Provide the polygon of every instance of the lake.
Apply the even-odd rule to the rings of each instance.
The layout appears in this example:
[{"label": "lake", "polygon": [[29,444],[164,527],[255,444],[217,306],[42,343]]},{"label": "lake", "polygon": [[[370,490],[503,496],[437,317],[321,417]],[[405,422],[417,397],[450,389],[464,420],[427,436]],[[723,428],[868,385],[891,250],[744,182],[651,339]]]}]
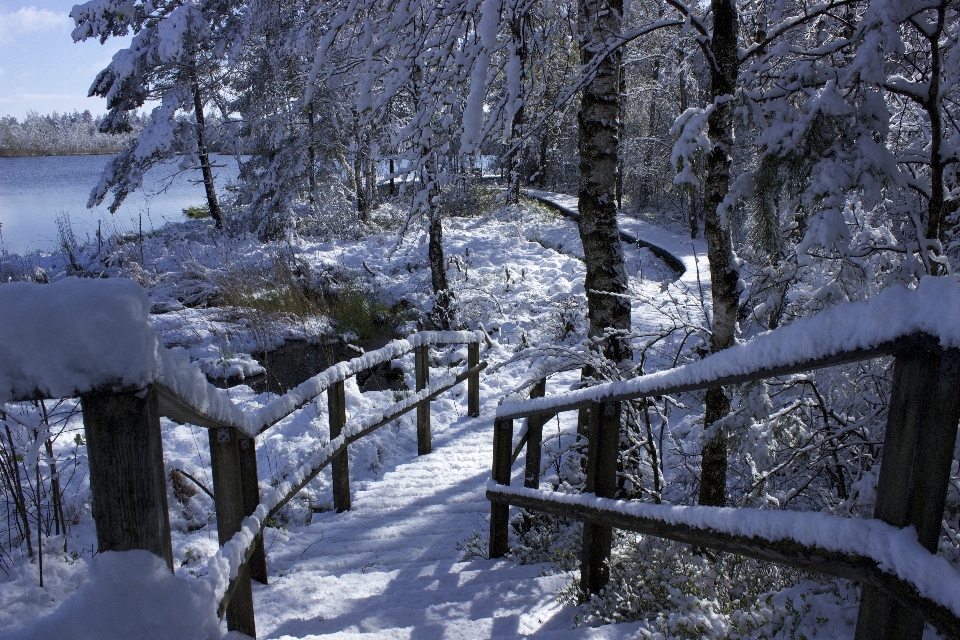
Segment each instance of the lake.
[{"label": "lake", "polygon": [[[176,161],[156,167],[146,174],[143,188],[128,196],[116,214],[111,214],[106,206],[113,200],[109,194],[101,206],[88,210],[85,206],[91,190],[98,182],[104,167],[113,159],[114,155],[84,155],[80,156],[0,157],[0,252],[25,254],[36,250],[51,251],[59,247],[57,219],[64,215],[68,216],[75,235],[80,242],[95,241],[99,223],[105,236],[115,232],[128,233],[139,231],[141,223],[144,231],[162,227],[167,221],[184,221],[183,208],[207,204],[199,168],[176,176],[167,189],[161,192],[162,187],[177,171]],[[232,156],[214,155],[212,159],[215,165],[216,182],[221,202],[225,197],[224,186],[238,176],[238,164]]]}]

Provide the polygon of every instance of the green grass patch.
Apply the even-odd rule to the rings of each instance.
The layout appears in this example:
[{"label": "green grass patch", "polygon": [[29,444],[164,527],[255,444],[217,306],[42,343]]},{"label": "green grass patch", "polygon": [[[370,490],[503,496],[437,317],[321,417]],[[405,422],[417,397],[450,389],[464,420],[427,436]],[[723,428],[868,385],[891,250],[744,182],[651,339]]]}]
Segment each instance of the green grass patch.
[{"label": "green grass patch", "polygon": [[198,205],[194,206],[190,206],[184,209],[183,212],[189,219],[202,219],[209,218],[211,214],[208,205]]},{"label": "green grass patch", "polygon": [[362,341],[372,337],[376,331],[378,325],[383,324],[390,321],[391,310],[376,293],[362,287],[355,283],[349,283],[333,295],[332,299],[327,301],[327,314],[341,332],[352,332]]}]

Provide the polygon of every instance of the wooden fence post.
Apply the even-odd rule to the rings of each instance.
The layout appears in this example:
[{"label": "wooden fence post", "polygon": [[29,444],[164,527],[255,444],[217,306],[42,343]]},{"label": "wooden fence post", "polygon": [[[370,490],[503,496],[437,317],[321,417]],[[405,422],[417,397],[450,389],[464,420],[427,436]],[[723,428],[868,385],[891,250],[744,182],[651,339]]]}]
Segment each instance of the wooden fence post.
[{"label": "wooden fence post", "polygon": [[[472,417],[479,417],[480,413],[479,390],[479,371],[469,376],[467,383],[468,391],[468,415]],[[468,369],[479,365],[479,343],[470,343],[468,346]]]},{"label": "wooden fence post", "polygon": [[[233,428],[215,428],[209,430],[209,438],[219,542],[222,547],[239,531],[245,514],[244,503],[244,489],[242,479],[240,447],[240,432]],[[237,585],[227,607],[226,614],[228,630],[241,632],[255,638],[256,633],[249,565],[245,564],[240,568],[237,580]]]},{"label": "wooden fence post", "polygon": [[[344,450],[333,457],[331,463],[334,505],[336,512],[348,511],[351,507],[348,452]],[[336,383],[328,389],[328,399],[330,438],[332,440],[340,435],[346,423],[345,388],[345,382],[341,381]]]},{"label": "wooden fence post", "polygon": [[[936,554],[960,413],[960,353],[954,348],[938,354],[939,349],[928,344],[917,344],[916,348],[897,354],[893,371],[893,383],[873,517],[898,527],[915,526],[920,544]],[[919,640],[923,634],[924,620],[875,588],[865,584],[862,589],[856,632],[856,640]]]},{"label": "wooden fence post", "polygon": [[[255,439],[237,434],[239,438],[239,457],[241,481],[243,496],[243,512],[245,516],[252,515],[259,503],[260,499]],[[268,584],[268,580],[263,537],[261,533],[258,537],[257,545],[248,562],[251,579],[265,585]]]},{"label": "wooden fence post", "polygon": [[[584,493],[594,493],[597,497],[613,498],[615,493],[621,406],[619,402],[593,404],[589,410],[587,472]],[[609,581],[609,560],[612,543],[612,527],[584,521],[581,557],[581,585],[582,597],[586,598],[591,593],[599,593]]]},{"label": "wooden fence post", "polygon": [[[432,449],[430,405],[430,401],[424,401],[417,405],[417,433],[418,455],[425,455],[431,453]],[[415,355],[416,390],[420,391],[426,388],[429,383],[429,345],[425,345],[416,348]]]},{"label": "wooden fence post", "polygon": [[159,416],[157,390],[151,386],[141,393],[118,393],[95,391],[81,396],[83,419],[86,434],[93,516],[95,520],[99,551],[147,550],[164,559],[172,572],[173,560]]},{"label": "wooden fence post", "polygon": [[[502,485],[509,485],[512,453],[513,419],[495,420],[494,425],[493,450],[493,463],[492,476],[494,481]],[[489,554],[491,558],[503,557],[508,550],[509,505],[502,503],[491,503]]]},{"label": "wooden fence post", "polygon": [[[541,448],[543,421],[543,415],[528,416],[527,429],[527,439],[525,463],[525,476],[524,487],[539,489],[541,458]],[[531,389],[530,398],[544,397],[546,388],[546,377],[537,382]]]}]

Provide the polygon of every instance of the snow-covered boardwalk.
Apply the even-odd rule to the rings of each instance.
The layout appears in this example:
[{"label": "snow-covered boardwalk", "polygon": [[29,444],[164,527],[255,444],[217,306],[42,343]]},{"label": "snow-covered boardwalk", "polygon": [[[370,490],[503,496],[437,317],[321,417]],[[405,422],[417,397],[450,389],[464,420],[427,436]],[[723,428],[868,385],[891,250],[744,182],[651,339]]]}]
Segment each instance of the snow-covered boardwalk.
[{"label": "snow-covered boardwalk", "polygon": [[572,581],[568,574],[539,575],[553,571],[545,565],[516,566],[512,561],[490,561],[480,558],[458,563],[463,551],[457,550],[476,533],[485,540],[490,506],[483,492],[490,473],[493,410],[496,400],[495,389],[481,389],[486,402],[479,419],[463,417],[451,424],[434,426],[434,449],[431,454],[409,460],[385,471],[381,478],[355,486],[351,512],[317,514],[310,526],[290,533],[280,553],[270,549],[270,536],[266,541],[271,584],[253,588],[259,638],[312,638],[319,635],[341,638],[488,638],[530,635],[547,638],[628,638],[633,626],[572,630],[574,609],[557,604],[557,594]]},{"label": "snow-covered boardwalk", "polygon": [[[160,404],[170,419],[216,429],[216,442],[234,427],[252,436],[277,423],[257,445],[261,504],[230,542],[219,547],[209,525],[211,501],[178,497],[172,556],[177,578],[153,555],[139,551],[158,567],[153,591],[127,570],[109,574],[129,576],[118,601],[150,600],[164,581],[180,581],[179,591],[206,592],[196,608],[219,636],[209,600],[219,600],[257,529],[264,523],[269,585],[254,585],[253,596],[258,638],[353,638],[634,637],[640,624],[574,629],[579,608],[557,601],[577,577],[551,564],[529,565],[485,558],[491,501],[498,504],[493,535],[497,556],[506,551],[506,503],[549,511],[546,502],[589,508],[591,497],[520,489],[522,467],[513,464],[513,487],[505,487],[510,466],[495,462],[497,484],[490,484],[494,416],[505,423],[546,409],[568,411],[586,404],[653,394],[664,386],[690,389],[776,370],[802,370],[842,356],[852,362],[917,332],[938,338],[942,349],[960,347],[960,330],[942,309],[960,309],[960,287],[953,279],[927,278],[914,291],[892,288],[867,301],[799,321],[697,362],[628,380],[567,392],[576,375],[551,376],[547,397],[521,402],[513,392],[524,377],[540,378],[519,364],[491,368],[481,382],[478,418],[475,377],[470,379],[469,407],[462,387],[434,401],[432,454],[416,457],[411,418],[389,425],[350,448],[352,510],[334,514],[325,500],[330,483],[325,475],[299,496],[293,517],[269,518],[347,443],[427,396],[380,391],[362,395],[352,375],[373,364],[397,361],[409,371],[414,348],[418,381],[425,362],[440,370],[423,394],[449,385],[451,365],[479,370],[476,344],[489,345],[483,358],[494,364],[512,359],[532,335],[535,341],[563,340],[570,301],[582,293],[580,251],[573,226],[550,217],[525,229],[514,219],[499,220],[498,245],[486,230],[479,239],[470,233],[480,223],[472,219],[453,221],[448,239],[458,274],[457,281],[479,320],[491,304],[501,311],[485,332],[420,333],[327,370],[280,398],[256,395],[246,386],[226,394],[210,386],[183,351],[160,348],[145,292],[129,281],[68,280],[50,285],[21,284],[5,287],[7,323],[30,334],[28,317],[57,315],[43,306],[92,286],[105,300],[84,294],[69,321],[97,327],[122,348],[113,356],[85,355],[57,372],[62,357],[43,351],[39,369],[31,359],[6,358],[0,372],[0,399],[81,394],[119,380],[124,388],[159,385]],[[960,632],[955,571],[919,545],[911,533],[878,521],[760,511],[745,519],[741,510],[612,503],[590,507],[634,518],[612,526],[637,532],[636,518],[770,542],[783,540],[851,556],[858,567],[860,553],[918,593],[915,599]],[[703,246],[633,219],[622,221],[647,249],[625,239],[636,335],[653,334],[682,307],[706,312],[709,296]],[[165,460],[202,478],[213,463],[214,437],[206,460],[191,426],[164,423]],[[70,626],[72,612],[96,598],[110,558],[93,560],[92,579],[46,623],[31,626],[21,638],[56,637],[48,630]],[[334,423],[334,406],[346,407],[349,417],[342,433],[325,444],[322,423]],[[550,449],[559,475],[564,437],[559,417]],[[176,614],[160,618],[162,639],[175,621],[196,631],[179,606]],[[577,205],[568,195],[540,193],[538,197],[570,211]],[[109,302],[120,330],[91,319]],[[668,252],[682,274],[677,278],[650,254]],[[509,437],[498,439],[498,460],[508,460],[513,444]],[[170,393],[203,420],[173,411]],[[342,497],[344,471],[334,478],[335,505]],[[106,335],[82,333],[91,345],[107,342]],[[323,393],[340,384],[338,406]],[[888,587],[889,579],[868,574],[868,583]],[[22,607],[26,602],[0,593],[0,599]],[[832,525],[851,530],[843,535],[830,533]],[[17,352],[0,337],[0,351]],[[64,331],[51,333],[85,345]],[[674,539],[654,527],[651,535]],[[130,345],[143,347],[139,359]]]},{"label": "snow-covered boardwalk", "polygon": [[[462,417],[449,424],[435,424],[433,452],[386,469],[381,478],[354,485],[351,512],[317,514],[309,527],[285,534],[286,540],[271,550],[269,533],[266,542],[271,585],[253,587],[259,638],[329,638],[508,638],[528,635],[540,638],[629,638],[636,633],[637,624],[573,629],[576,607],[559,605],[557,595],[571,585],[573,575],[556,572],[555,565],[518,566],[512,561],[491,561],[463,552],[464,546],[485,552],[490,508],[484,489],[490,477],[493,417],[502,392],[495,384],[481,383],[482,408],[480,418]],[[686,268],[680,280],[691,288],[697,286],[697,258],[705,256],[705,247],[648,224],[630,220],[628,231],[674,255]],[[541,199],[557,199],[556,205],[577,207],[575,197],[543,193]]]}]

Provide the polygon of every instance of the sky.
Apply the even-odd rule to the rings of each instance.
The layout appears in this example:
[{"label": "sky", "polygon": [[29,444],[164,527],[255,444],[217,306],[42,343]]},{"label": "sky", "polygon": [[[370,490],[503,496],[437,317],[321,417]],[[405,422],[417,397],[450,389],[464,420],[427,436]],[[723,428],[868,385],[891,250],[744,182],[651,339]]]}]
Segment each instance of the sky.
[{"label": "sky", "polygon": [[9,115],[22,120],[30,109],[43,114],[90,110],[94,115],[106,112],[105,99],[97,97],[88,98],[87,93],[98,72],[107,66],[115,52],[129,43],[129,37],[110,39],[102,46],[97,39],[74,44],[71,35],[73,23],[68,14],[77,0],[43,0],[27,5],[20,0],[0,0],[0,116]]}]

